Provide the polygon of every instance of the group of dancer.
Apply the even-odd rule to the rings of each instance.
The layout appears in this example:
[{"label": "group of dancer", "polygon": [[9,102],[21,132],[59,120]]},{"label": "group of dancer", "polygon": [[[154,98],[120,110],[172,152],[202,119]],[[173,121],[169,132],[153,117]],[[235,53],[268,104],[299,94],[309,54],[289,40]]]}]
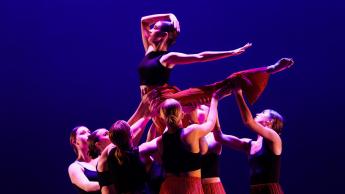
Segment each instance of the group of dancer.
[{"label": "group of dancer", "polygon": [[[252,45],[249,43],[238,49],[227,51],[207,51],[195,54],[188,54],[176,52],[169,52],[170,45],[174,44],[180,31],[179,23],[174,14],[156,14],[142,17],[141,22],[142,39],[145,51],[145,55],[139,66],[140,89],[142,99],[136,111],[128,121],[120,120],[115,122],[109,130],[102,128],[91,132],[86,126],[78,126],[73,129],[70,138],[70,142],[77,156],[76,160],[69,167],[68,171],[72,184],[82,193],[132,193],[191,194],[220,194],[225,193],[220,177],[219,158],[223,146],[242,151],[248,155],[250,170],[250,193],[263,193],[267,194],[284,193],[279,183],[280,169],[280,158],[282,151],[282,141],[280,137],[283,126],[283,117],[274,110],[267,109],[253,117],[243,96],[252,104],[258,99],[265,88],[270,75],[286,69],[293,65],[293,60],[289,58],[283,58],[274,64],[264,67],[237,72],[223,80],[209,85],[182,90],[175,86],[169,85],[170,72],[175,66],[194,63],[211,61],[238,55],[242,53]],[[227,135],[222,132],[218,116],[218,101],[231,94],[235,96],[239,110],[244,124],[259,136],[255,140]],[[148,130],[146,142],[140,144],[140,140],[145,130],[147,124],[151,119],[152,123]]]}]

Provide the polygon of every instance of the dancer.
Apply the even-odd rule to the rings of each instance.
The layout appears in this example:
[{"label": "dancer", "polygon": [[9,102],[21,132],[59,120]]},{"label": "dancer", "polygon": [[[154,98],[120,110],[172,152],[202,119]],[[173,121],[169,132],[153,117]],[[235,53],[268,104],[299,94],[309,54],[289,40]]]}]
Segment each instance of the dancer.
[{"label": "dancer", "polygon": [[[222,151],[222,147],[220,143],[215,140],[214,137],[213,132],[209,132],[205,137],[206,141],[208,147],[207,152],[202,155],[201,164],[201,169],[202,185],[204,194],[215,194],[213,193],[222,194],[226,194],[220,178],[219,159]],[[209,106],[205,105],[199,105],[197,109],[196,109],[198,121],[200,123],[205,123],[209,110]],[[220,128],[218,118],[215,126],[215,130],[216,129]]]},{"label": "dancer", "polygon": [[[176,52],[167,52],[171,45],[175,42],[180,30],[178,21],[173,14],[156,14],[143,17],[141,21],[142,38],[145,51],[145,56],[139,66],[140,84],[140,89],[142,95],[156,88],[161,93],[161,98],[156,105],[157,106],[166,99],[171,98],[175,99],[180,102],[182,106],[193,106],[207,102],[209,103],[213,92],[225,85],[229,85],[235,79],[242,79],[244,93],[252,104],[259,97],[266,85],[271,72],[278,71],[275,67],[290,66],[290,61],[286,59],[279,60],[276,64],[271,66],[244,71],[233,74],[224,80],[213,84],[181,91],[176,87],[168,85],[171,70],[176,65],[211,61],[238,55],[244,52],[248,48],[252,45],[249,43],[240,48],[229,51],[207,51],[196,54],[188,54]],[[148,137],[155,137],[162,134],[164,127],[164,122],[156,116],[153,120],[155,125],[157,134],[149,134]],[[129,120],[129,125],[142,116],[143,109],[140,103],[135,113]],[[150,28],[154,23],[154,27]]]},{"label": "dancer", "polygon": [[231,148],[242,151],[248,154],[250,167],[250,194],[282,194],[283,191],[279,183],[280,171],[280,164],[282,149],[282,141],[280,137],[283,126],[283,117],[274,110],[268,109],[260,113],[254,118],[253,117],[243,97],[242,90],[238,88],[234,90],[236,99],[241,115],[243,121],[246,126],[253,131],[258,134],[257,140],[253,140],[245,138],[241,139],[234,136],[224,134],[219,130],[214,132],[216,140],[225,145]]},{"label": "dancer", "polygon": [[[156,14],[142,17],[141,21],[142,39],[145,51],[145,56],[139,66],[140,84],[141,95],[143,95],[155,88],[162,86],[167,86],[172,68],[176,65],[182,64],[186,64],[216,60],[232,56],[239,55],[252,45],[249,43],[242,47],[231,51],[207,51],[196,54],[187,54],[175,52],[168,52],[168,50],[175,41],[180,31],[179,23],[174,14]],[[140,104],[136,112],[137,112],[128,122],[130,124],[140,117]],[[160,135],[162,132],[162,127],[157,131]],[[172,87],[173,91],[178,92],[177,88]],[[150,28],[154,23],[154,27]],[[213,90],[210,95],[214,92]]]},{"label": "dancer", "polygon": [[87,143],[88,141],[89,154],[93,159],[98,157],[107,146],[111,143],[108,136],[109,132],[108,130],[104,128],[100,128],[92,132],[88,137]]},{"label": "dancer", "polygon": [[150,119],[150,117],[144,117],[131,126],[126,122],[122,120],[115,122],[109,130],[109,138],[112,144],[108,145],[103,151],[98,162],[97,169],[99,174],[102,193],[144,193],[146,190],[145,184],[148,177],[147,172],[150,168],[151,160],[149,156],[145,157],[138,154],[142,145],[138,146],[141,136],[147,123]]},{"label": "dancer", "polygon": [[99,158],[91,158],[88,154],[88,146],[87,141],[89,134],[90,136],[90,131],[87,127],[83,126],[78,126],[73,129],[70,135],[70,144],[72,145],[73,149],[77,156],[77,159],[69,166],[68,171],[70,179],[72,183],[77,189],[81,194],[87,193],[94,194],[101,194],[96,169],[96,164]]},{"label": "dancer", "polygon": [[152,142],[156,142],[156,147],[151,146],[148,150],[152,151],[156,151],[161,154],[162,164],[166,173],[166,177],[161,187],[160,194],[181,193],[181,194],[194,193],[203,193],[201,182],[201,154],[200,139],[213,129],[216,121],[218,100],[228,94],[227,88],[222,88],[221,90],[217,90],[213,95],[210,106],[210,111],[205,122],[201,124],[192,124],[182,129],[182,121],[183,113],[181,104],[177,101],[173,99],[168,99],[162,103],[160,114],[166,124],[167,128],[163,135],[153,140]]}]

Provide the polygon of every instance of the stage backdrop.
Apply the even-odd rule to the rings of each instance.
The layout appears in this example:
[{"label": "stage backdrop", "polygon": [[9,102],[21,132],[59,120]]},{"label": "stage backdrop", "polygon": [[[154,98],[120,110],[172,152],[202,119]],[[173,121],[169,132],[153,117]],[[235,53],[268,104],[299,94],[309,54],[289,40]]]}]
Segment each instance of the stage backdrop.
[{"label": "stage backdrop", "polygon": [[[140,32],[140,18],[147,14],[174,12],[180,22],[182,32],[172,50],[188,53],[195,53],[207,50],[228,50],[237,48],[251,41],[254,46],[241,55],[209,63],[178,66],[172,72],[171,83],[183,88],[201,85],[220,80],[235,71],[272,64],[282,57],[293,57],[296,63],[291,69],[271,77],[268,87],[255,105],[250,107],[254,114],[266,108],[277,110],[287,119],[283,134],[284,145],[281,174],[281,183],[286,193],[341,193],[344,171],[342,156],[344,152],[342,145],[344,134],[344,75],[344,4],[339,2],[315,1],[311,2],[295,0],[285,1],[228,1],[188,1],[184,0],[172,1],[143,0],[129,1],[101,0],[3,0],[0,4],[0,71],[1,155],[2,193],[10,194],[37,193],[61,194],[76,193],[67,174],[68,165],[76,159],[69,143],[69,135],[72,128],[78,125],[85,125],[92,130],[102,127],[108,128],[117,119],[127,120],[135,110],[140,100],[137,66],[144,54]],[[227,193],[239,194],[248,193],[248,170],[247,155],[224,148],[221,158],[221,177]],[[256,138],[242,123],[233,96],[220,101],[219,108],[221,125],[224,132],[242,137]]]}]

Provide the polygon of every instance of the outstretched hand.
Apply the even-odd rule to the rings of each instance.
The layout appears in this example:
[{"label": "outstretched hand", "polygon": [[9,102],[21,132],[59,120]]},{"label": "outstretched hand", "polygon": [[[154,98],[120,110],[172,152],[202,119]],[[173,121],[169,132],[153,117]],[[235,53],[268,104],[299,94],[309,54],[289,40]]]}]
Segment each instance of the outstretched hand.
[{"label": "outstretched hand", "polygon": [[243,54],[241,53],[246,52],[244,51],[252,46],[252,43],[248,43],[243,46],[237,49],[233,50],[233,54],[236,55]]}]

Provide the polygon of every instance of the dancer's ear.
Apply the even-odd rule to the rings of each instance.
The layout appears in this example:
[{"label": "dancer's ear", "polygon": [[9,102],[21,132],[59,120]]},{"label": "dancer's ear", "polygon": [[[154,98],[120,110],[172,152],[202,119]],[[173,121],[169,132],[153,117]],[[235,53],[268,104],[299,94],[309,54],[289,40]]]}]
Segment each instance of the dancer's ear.
[{"label": "dancer's ear", "polygon": [[163,32],[162,43],[162,45],[167,45],[167,42],[169,37],[168,32]]}]

